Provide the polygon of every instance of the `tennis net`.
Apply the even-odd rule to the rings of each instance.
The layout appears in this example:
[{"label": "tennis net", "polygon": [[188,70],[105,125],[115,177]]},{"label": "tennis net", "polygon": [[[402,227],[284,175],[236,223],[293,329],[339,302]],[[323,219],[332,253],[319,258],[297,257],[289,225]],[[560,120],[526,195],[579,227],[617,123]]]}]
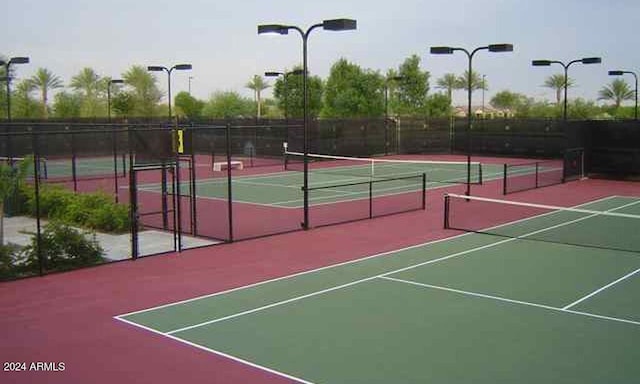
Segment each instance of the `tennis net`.
[{"label": "tennis net", "polygon": [[[339,176],[354,177],[360,177],[370,179],[385,179],[426,174],[428,182],[453,183],[467,183],[467,162],[389,159],[352,157],[316,154],[308,154],[309,173],[322,173]],[[304,154],[299,152],[285,152],[285,170],[304,171]],[[478,162],[471,162],[471,183],[482,184],[482,164]]]},{"label": "tennis net", "polygon": [[640,239],[637,235],[637,229],[640,224],[640,198],[622,197],[607,198],[578,207],[571,208],[462,195],[448,194],[445,197],[445,215],[444,222],[445,228],[518,239],[548,242],[579,246],[634,252],[640,252]]}]

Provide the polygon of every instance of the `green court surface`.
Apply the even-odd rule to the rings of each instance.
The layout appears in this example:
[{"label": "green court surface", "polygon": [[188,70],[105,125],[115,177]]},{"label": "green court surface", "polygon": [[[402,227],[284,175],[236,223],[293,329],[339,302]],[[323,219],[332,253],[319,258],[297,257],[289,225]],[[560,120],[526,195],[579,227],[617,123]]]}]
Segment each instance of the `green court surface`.
[{"label": "green court surface", "polygon": [[[357,175],[362,167],[341,167],[328,173],[324,171],[313,171],[309,173],[309,200],[311,205],[325,204],[352,200],[369,199],[369,181],[375,180],[372,185],[372,193],[374,197],[421,191],[422,187],[422,176],[418,172],[398,174],[404,178],[395,180],[383,178],[373,179],[367,175]],[[276,173],[248,176],[233,176],[233,202],[256,204],[286,208],[299,208],[303,206],[303,196],[301,188],[303,184],[303,172],[286,171]],[[440,169],[426,174],[426,188],[436,188],[466,181],[466,173],[456,169]],[[226,199],[228,192],[227,178],[197,180],[196,193],[199,198]],[[503,172],[500,165],[484,165],[483,177],[485,181],[500,178]],[[161,184],[146,184],[139,186],[140,190],[161,193]],[[188,192],[188,183],[182,183],[181,188],[183,194]]]},{"label": "green court surface", "polygon": [[[116,163],[114,166],[114,160],[113,156],[97,157],[77,157],[75,161],[75,172],[77,177],[98,176],[103,176],[106,178],[113,178],[116,168],[119,176],[123,176],[129,168],[129,161],[128,156],[119,155],[116,159]],[[41,178],[53,178],[72,177],[74,173],[74,162],[71,158],[65,159],[55,159],[41,158],[39,170]]]},{"label": "green court surface", "polygon": [[[517,230],[517,237],[470,233],[445,240],[441,240],[189,300],[116,316],[120,321],[224,357],[303,383],[632,383],[640,376],[640,239],[636,238],[631,251],[563,244],[561,231],[587,234],[608,233],[613,242],[616,235],[595,216],[571,212],[552,212],[499,227],[507,232]],[[612,197],[582,206],[589,209],[634,214],[640,213],[640,199]],[[529,235],[550,232],[550,241],[530,240]]]}]

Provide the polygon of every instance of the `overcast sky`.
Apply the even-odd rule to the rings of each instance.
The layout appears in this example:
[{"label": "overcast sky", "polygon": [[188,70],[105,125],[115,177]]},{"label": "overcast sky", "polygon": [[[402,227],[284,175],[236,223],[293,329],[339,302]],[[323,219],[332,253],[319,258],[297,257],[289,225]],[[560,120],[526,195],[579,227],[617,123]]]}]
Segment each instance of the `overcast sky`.
[{"label": "overcast sky", "polygon": [[[566,62],[588,56],[601,56],[604,62],[599,65],[572,65],[569,72],[577,87],[570,90],[569,98],[578,96],[596,100],[598,89],[612,80],[606,73],[613,68],[640,72],[640,46],[638,38],[638,22],[640,18],[640,1],[636,0],[365,0],[181,0],[107,0],[2,0],[0,54],[7,56],[29,56],[32,63],[15,67],[18,78],[30,77],[38,67],[47,67],[66,83],[84,67],[92,67],[101,75],[117,78],[132,65],[171,65],[185,62],[194,64],[191,72],[173,72],[172,94],[188,89],[188,77],[192,76],[192,94],[200,98],[207,98],[216,90],[233,90],[250,97],[251,91],[244,86],[253,75],[292,67],[301,62],[301,39],[295,32],[286,36],[257,34],[257,25],[265,23],[285,23],[305,28],[326,19],[347,17],[357,19],[357,31],[337,32],[314,30],[309,39],[309,70],[325,79],[333,62],[342,57],[365,68],[386,72],[390,68],[397,68],[409,55],[416,54],[422,58],[422,68],[431,73],[431,92],[435,92],[435,80],[449,71],[460,75],[467,67],[467,58],[460,51],[453,55],[429,55],[429,46],[450,45],[471,49],[494,43],[513,43],[514,53],[479,52],[474,58],[474,70],[485,75],[490,89],[486,96],[487,101],[497,91],[507,89],[540,99],[554,100],[553,92],[541,86],[547,76],[563,71],[560,66],[531,67],[531,59],[552,59]],[[464,103],[464,93],[456,92],[455,103]],[[166,91],[166,75],[161,75],[159,86]],[[480,104],[480,92],[474,95],[474,104]],[[633,77],[624,77],[632,85]]]}]

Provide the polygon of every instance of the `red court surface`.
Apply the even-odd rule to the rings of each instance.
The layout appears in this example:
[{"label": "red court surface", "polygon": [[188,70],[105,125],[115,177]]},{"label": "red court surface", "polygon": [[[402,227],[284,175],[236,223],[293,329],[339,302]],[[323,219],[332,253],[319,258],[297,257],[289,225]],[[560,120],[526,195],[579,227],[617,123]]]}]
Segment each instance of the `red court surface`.
[{"label": "red court surface", "polygon": [[[287,383],[286,379],[186,345],[136,329],[113,319],[115,315],[242,286],[458,234],[454,231],[443,229],[443,192],[464,193],[464,185],[450,188],[428,191],[426,210],[240,242],[123,262],[70,272],[0,283],[0,360],[4,363],[26,363],[27,371],[33,362],[64,363],[64,370],[53,371],[0,372],[0,383]],[[510,195],[508,199],[562,206],[571,206],[611,195],[640,196],[640,184],[589,179]],[[481,186],[473,186],[473,195],[501,198],[501,182],[491,182]]]}]

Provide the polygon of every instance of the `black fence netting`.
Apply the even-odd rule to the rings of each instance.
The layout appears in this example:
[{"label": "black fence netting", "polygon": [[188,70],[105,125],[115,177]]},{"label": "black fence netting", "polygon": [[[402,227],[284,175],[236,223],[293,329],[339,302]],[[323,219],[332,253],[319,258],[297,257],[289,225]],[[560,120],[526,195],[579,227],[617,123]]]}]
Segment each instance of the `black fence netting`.
[{"label": "black fence netting", "polygon": [[[32,121],[0,122],[0,164],[7,193],[2,197],[5,217],[0,280],[69,269],[145,255],[299,230],[307,215],[310,227],[422,208],[423,193],[419,177],[410,181],[357,179],[314,172],[309,172],[309,190],[303,191],[304,173],[284,170],[284,152],[302,152],[353,157],[374,157],[406,155],[461,154],[511,157],[520,159],[506,173],[521,180],[510,179],[510,191],[542,186],[592,173],[616,177],[637,177],[640,172],[640,125],[633,121],[573,121],[498,119],[474,120],[470,137],[466,119],[324,119],[312,120],[306,130],[301,120],[220,120],[179,122],[171,125],[161,120],[139,119],[111,124],[107,121]],[[51,254],[51,249],[62,249],[53,240],[77,236],[96,252]]]}]

